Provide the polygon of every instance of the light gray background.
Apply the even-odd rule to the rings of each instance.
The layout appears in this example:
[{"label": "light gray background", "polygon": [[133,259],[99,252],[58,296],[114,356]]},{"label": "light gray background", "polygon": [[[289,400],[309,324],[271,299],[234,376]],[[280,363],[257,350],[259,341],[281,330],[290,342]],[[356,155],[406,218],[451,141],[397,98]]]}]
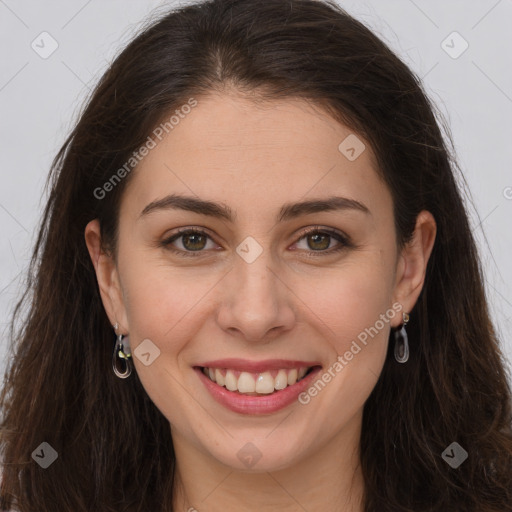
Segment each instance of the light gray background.
[{"label": "light gray background", "polygon": [[[50,0],[0,0],[0,117],[1,121],[0,184],[0,334],[0,370],[2,374],[8,357],[6,329],[15,300],[18,296],[43,203],[41,199],[45,180],[51,161],[70,130],[89,90],[96,82],[118,51],[136,32],[147,15],[163,12],[167,6],[178,5],[175,1],[137,0]],[[476,211],[471,210],[473,228],[480,245],[493,317],[499,332],[508,362],[512,361],[512,236],[510,227],[512,216],[512,133],[510,120],[512,115],[512,68],[510,64],[512,8],[511,0],[384,0],[338,1],[346,10],[374,30],[423,79],[428,93],[449,122],[461,165],[472,193]],[[58,49],[45,60],[31,48],[32,40],[42,46],[40,33],[46,31],[58,42]],[[456,60],[448,55],[441,45],[444,39],[454,53],[461,49],[462,40],[452,37],[446,38],[456,30],[470,46]]]}]

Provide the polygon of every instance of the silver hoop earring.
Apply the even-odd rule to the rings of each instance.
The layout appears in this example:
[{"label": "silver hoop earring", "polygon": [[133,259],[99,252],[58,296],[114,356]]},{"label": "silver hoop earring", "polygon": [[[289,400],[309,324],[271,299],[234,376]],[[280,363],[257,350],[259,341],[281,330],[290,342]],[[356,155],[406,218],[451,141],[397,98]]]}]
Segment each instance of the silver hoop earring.
[{"label": "silver hoop earring", "polygon": [[[113,371],[118,378],[125,379],[129,377],[132,372],[131,351],[128,336],[124,336],[120,333],[117,337],[113,354],[112,363]],[[121,365],[121,370],[117,367]]]},{"label": "silver hoop earring", "polygon": [[394,355],[397,362],[402,363],[406,363],[409,358],[409,351],[408,336],[405,328],[409,320],[409,316],[407,313],[403,313],[403,323],[400,329],[397,329],[394,334],[395,338]]}]

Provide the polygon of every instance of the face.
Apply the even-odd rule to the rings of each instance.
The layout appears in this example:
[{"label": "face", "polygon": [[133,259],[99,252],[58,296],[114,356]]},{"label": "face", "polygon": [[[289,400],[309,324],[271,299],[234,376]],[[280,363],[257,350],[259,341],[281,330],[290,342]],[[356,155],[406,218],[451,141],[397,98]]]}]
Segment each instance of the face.
[{"label": "face", "polygon": [[234,93],[206,97],[138,164],[123,195],[120,211],[117,261],[95,250],[94,223],[85,234],[97,271],[104,304],[112,323],[119,322],[122,332],[129,334],[135,368],[150,398],[170,422],[173,438],[233,468],[249,469],[248,458],[259,452],[258,470],[284,469],[359,428],[363,407],[383,368],[390,329],[401,324],[403,312],[411,309],[421,288],[428,243],[419,241],[416,248],[398,251],[391,194],[377,173],[374,155],[367,141],[302,100],[290,99],[259,105]]}]

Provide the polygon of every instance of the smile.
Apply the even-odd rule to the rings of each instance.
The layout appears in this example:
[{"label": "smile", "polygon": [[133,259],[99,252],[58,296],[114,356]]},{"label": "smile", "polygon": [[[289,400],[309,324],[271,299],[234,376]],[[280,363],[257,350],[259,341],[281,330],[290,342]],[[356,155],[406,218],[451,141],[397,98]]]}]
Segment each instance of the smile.
[{"label": "smile", "polygon": [[215,400],[232,411],[244,414],[269,414],[287,407],[297,400],[300,393],[309,386],[322,366],[318,363],[298,362],[279,360],[263,362],[253,362],[232,359],[232,360],[213,361],[200,366],[195,366],[194,369],[202,382]]},{"label": "smile", "polygon": [[283,369],[267,371],[260,373],[254,373],[230,369],[212,368],[205,368],[201,371],[214,382],[230,391],[237,391],[244,394],[253,395],[270,394],[283,389],[294,384],[304,378],[312,368],[305,367],[289,369]]}]

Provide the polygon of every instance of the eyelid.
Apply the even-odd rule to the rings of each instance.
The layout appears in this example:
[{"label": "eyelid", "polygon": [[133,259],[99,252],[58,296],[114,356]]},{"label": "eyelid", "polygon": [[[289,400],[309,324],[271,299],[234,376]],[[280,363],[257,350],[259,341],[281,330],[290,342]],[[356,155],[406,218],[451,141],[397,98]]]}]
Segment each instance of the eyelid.
[{"label": "eyelid", "polygon": [[[326,227],[319,225],[315,225],[310,227],[306,228],[295,235],[297,238],[294,244],[298,243],[301,240],[310,234],[319,233],[326,234],[338,240],[343,247],[338,247],[338,251],[344,247],[348,248],[355,247],[349,236],[343,232],[334,228]],[[318,255],[325,254],[330,254],[336,251],[336,248],[332,248],[327,250],[321,251],[312,251],[314,250],[306,251],[310,254]]]},{"label": "eyelid", "polygon": [[318,232],[336,234],[344,238],[349,239],[348,235],[341,231],[334,228],[329,227],[320,225],[314,225],[303,229],[294,235],[302,237],[311,233]]},{"label": "eyelid", "polygon": [[[339,245],[329,249],[316,251],[312,250],[300,250],[311,256],[319,256],[331,254],[338,252],[346,248],[350,248],[355,247],[349,236],[344,233],[334,228],[324,227],[320,225],[315,225],[304,229],[294,235],[295,239],[294,245],[310,234],[317,233],[321,233],[326,234],[336,239],[339,243]],[[171,235],[165,238],[159,245],[179,255],[197,257],[208,253],[212,250],[186,251],[174,248],[172,242],[187,234],[195,234],[204,235],[218,245],[214,238],[206,228],[190,227],[184,227],[179,229]]]},{"label": "eyelid", "polygon": [[178,239],[182,236],[189,234],[196,234],[205,236],[211,240],[216,244],[219,245],[215,240],[213,236],[209,232],[206,228],[201,228],[190,226],[192,227],[184,227],[180,228],[160,242],[158,245],[178,255],[187,257],[190,256],[195,257],[200,256],[206,254],[211,251],[204,250],[196,251],[185,251],[181,249],[178,249],[172,246],[172,243]]}]

